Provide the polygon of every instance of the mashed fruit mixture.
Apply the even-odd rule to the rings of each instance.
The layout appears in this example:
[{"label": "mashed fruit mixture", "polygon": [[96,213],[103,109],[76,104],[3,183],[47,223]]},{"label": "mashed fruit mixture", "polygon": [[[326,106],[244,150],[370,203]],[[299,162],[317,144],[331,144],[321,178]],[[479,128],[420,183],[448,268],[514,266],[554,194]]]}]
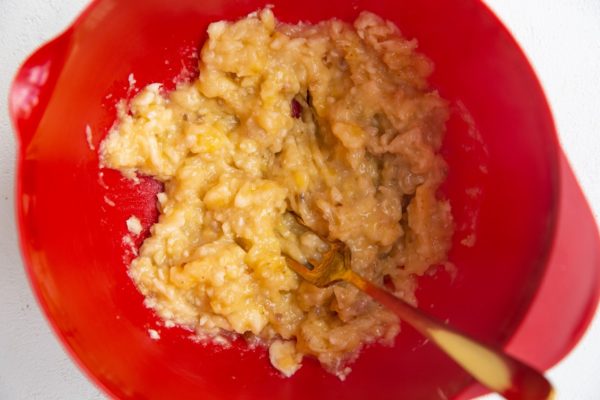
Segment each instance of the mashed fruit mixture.
[{"label": "mashed fruit mixture", "polygon": [[236,22],[217,22],[208,26],[209,37],[202,50],[199,79],[164,96],[158,83],[149,86],[133,99],[128,110],[122,109],[117,124],[101,145],[101,163],[133,177],[135,173],[152,176],[164,183],[165,191],[157,196],[161,215],[130,267],[130,274],[149,305],[166,321],[194,329],[203,338],[222,338],[232,332],[268,346],[271,363],[288,377],[299,368],[304,354],[316,357],[326,369],[343,378],[349,371],[348,365],[364,345],[375,342],[392,343],[400,324],[393,314],[345,282],[321,289],[301,280],[286,264],[285,253],[301,261],[317,257],[325,245],[317,236],[290,223],[291,210],[321,237],[343,241],[352,252],[352,269],[373,282],[394,291],[396,295],[414,303],[415,277],[424,273],[431,265],[445,262],[453,226],[448,202],[436,199],[436,190],[445,177],[445,164],[438,153],[448,113],[446,103],[428,87],[426,79],[433,67],[430,61],[415,51],[416,42],[404,39],[394,25],[370,13],[362,13],[352,25],[334,19],[314,25],[277,23],[271,10],[267,9]]}]

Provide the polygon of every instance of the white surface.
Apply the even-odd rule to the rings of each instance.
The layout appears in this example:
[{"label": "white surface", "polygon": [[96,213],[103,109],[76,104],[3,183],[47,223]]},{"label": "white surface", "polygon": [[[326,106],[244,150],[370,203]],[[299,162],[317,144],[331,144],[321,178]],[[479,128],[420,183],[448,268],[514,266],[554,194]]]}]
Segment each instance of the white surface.
[{"label": "white surface", "polygon": [[[23,270],[17,244],[13,196],[15,144],[7,113],[7,95],[10,81],[20,62],[39,45],[64,29],[86,4],[87,0],[0,0],[0,257],[2,261],[0,279],[0,393],[0,399],[100,399],[105,398],[82,374],[68,358],[51,332],[32,295]],[[600,75],[600,0],[487,0],[522,45],[538,73],[550,101],[563,145],[596,215],[600,213]],[[576,350],[549,373],[558,390],[560,399],[599,399],[600,388],[600,319],[598,315]]]}]

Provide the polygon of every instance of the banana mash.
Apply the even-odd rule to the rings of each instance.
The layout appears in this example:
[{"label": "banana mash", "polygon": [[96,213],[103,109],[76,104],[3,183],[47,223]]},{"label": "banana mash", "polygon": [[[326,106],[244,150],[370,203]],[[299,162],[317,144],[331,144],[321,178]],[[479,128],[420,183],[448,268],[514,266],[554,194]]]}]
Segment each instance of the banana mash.
[{"label": "banana mash", "polygon": [[[101,165],[122,171],[126,176],[149,175],[165,184],[157,200],[161,215],[128,271],[149,305],[164,321],[193,329],[203,338],[222,338],[234,333],[269,347],[270,362],[287,377],[295,373],[305,355],[315,357],[329,371],[344,378],[363,345],[378,342],[391,345],[400,328],[396,316],[345,282],[321,289],[301,280],[287,265],[283,253],[300,260],[317,258],[324,246],[321,237],[344,242],[352,252],[352,270],[415,304],[416,277],[425,273],[430,266],[445,262],[453,229],[449,204],[435,195],[445,177],[446,165],[438,154],[448,114],[447,103],[426,84],[433,63],[416,52],[416,41],[405,39],[393,24],[365,11],[351,24],[332,19],[315,25],[278,23],[270,9],[264,9],[236,22],[219,21],[208,26],[208,38],[201,51],[199,78],[166,95],[158,84],[149,85],[120,111],[117,123],[101,145]],[[289,222],[291,210],[314,232],[299,231]]]}]

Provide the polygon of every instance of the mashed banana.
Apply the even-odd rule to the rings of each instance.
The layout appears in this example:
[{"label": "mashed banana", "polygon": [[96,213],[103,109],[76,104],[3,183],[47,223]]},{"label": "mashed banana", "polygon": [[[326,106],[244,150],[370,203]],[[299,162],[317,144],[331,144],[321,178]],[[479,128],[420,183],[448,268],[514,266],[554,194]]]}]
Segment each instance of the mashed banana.
[{"label": "mashed banana", "polygon": [[404,39],[394,25],[364,11],[352,25],[333,19],[315,25],[278,23],[269,8],[236,22],[215,22],[208,27],[208,39],[201,52],[199,79],[164,96],[158,83],[148,86],[132,100],[128,110],[121,109],[118,122],[101,145],[101,163],[133,177],[137,173],[153,176],[164,183],[165,191],[157,196],[161,215],[130,267],[130,274],[147,302],[164,320],[191,328],[206,338],[233,332],[268,345],[271,363],[289,377],[299,368],[303,355],[313,355],[330,371],[343,378],[363,345],[375,342],[391,344],[400,329],[397,317],[347,283],[339,283],[323,290],[303,281],[286,265],[282,252],[302,260],[317,257],[324,245],[317,235],[296,230],[285,211],[292,210],[319,236],[343,241],[352,251],[352,269],[378,285],[386,284],[396,295],[414,303],[415,277],[422,274],[432,265],[445,262],[452,232],[450,205],[435,196],[445,176],[446,165],[438,154],[448,113],[446,104],[426,83],[433,64],[415,51],[417,42]]}]

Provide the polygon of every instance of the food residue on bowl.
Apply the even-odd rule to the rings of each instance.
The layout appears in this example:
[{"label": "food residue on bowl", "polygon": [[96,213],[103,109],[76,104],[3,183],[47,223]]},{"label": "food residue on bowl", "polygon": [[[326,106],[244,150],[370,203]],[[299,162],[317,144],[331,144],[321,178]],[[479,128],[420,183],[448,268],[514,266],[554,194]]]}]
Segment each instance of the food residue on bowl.
[{"label": "food residue on bowl", "polygon": [[[165,95],[158,84],[150,84],[119,112],[117,123],[101,145],[101,163],[132,178],[138,173],[148,175],[164,183],[164,192],[158,195],[160,215],[128,271],[149,305],[167,323],[193,328],[201,337],[219,337],[230,332],[268,345],[270,362],[287,377],[297,372],[304,355],[317,358],[327,370],[344,378],[363,345],[377,342],[391,345],[400,328],[396,316],[344,281],[322,289],[301,280],[287,265],[283,253],[302,259],[316,258],[323,245],[316,235],[297,231],[287,217],[292,210],[318,235],[343,242],[352,252],[352,269],[370,281],[388,287],[398,296],[415,304],[416,277],[425,273],[432,265],[445,263],[453,229],[449,203],[435,196],[447,167],[438,153],[448,113],[446,102],[426,83],[433,64],[416,50],[417,42],[403,37],[395,25],[365,11],[351,24],[334,19],[314,25],[278,23],[270,9],[264,9],[236,22],[217,21],[208,27],[208,39],[201,50],[199,78]],[[128,230],[138,236],[142,226],[130,219],[127,223]]]},{"label": "food residue on bowl", "polygon": [[128,231],[132,234],[136,236],[140,235],[143,229],[140,220],[135,216],[133,215],[126,220],[126,224]]},{"label": "food residue on bowl", "polygon": [[93,142],[92,130],[91,129],[90,125],[86,125],[85,130],[86,141],[89,149],[92,151],[95,151],[95,146]]},{"label": "food residue on bowl", "polygon": [[149,329],[147,330],[149,337],[153,340],[158,340],[160,339],[160,335],[157,330],[153,329]]}]

